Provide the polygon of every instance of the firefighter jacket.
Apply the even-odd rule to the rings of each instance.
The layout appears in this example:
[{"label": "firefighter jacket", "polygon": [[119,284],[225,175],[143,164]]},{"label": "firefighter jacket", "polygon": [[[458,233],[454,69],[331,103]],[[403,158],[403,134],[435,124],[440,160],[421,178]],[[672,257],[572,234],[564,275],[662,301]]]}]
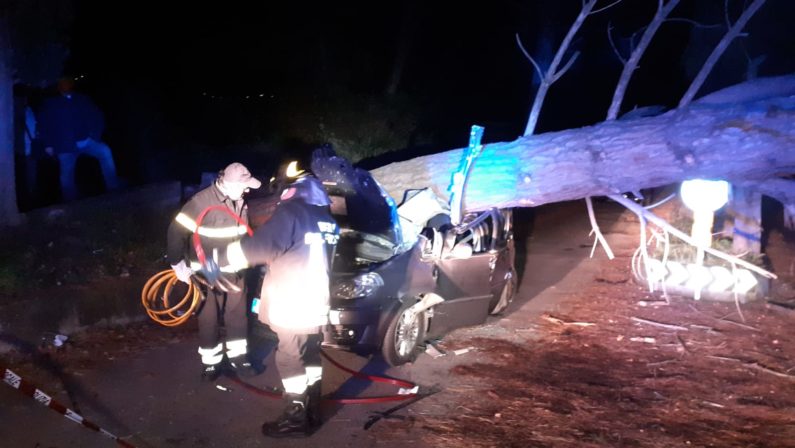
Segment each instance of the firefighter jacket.
[{"label": "firefighter jacket", "polygon": [[195,194],[184,206],[169,226],[167,238],[167,258],[170,265],[176,264],[184,258],[195,272],[202,268],[193,245],[193,233],[198,232],[206,257],[211,257],[219,263],[222,272],[230,273],[237,272],[227,265],[221,265],[218,254],[234,241],[239,240],[247,231],[246,226],[238,223],[230,214],[220,210],[209,211],[202,220],[201,226],[197,228],[197,220],[204,210],[212,206],[225,206],[245,223],[248,224],[247,207],[242,199],[235,201],[224,195],[215,183]]},{"label": "firefighter jacket", "polygon": [[279,203],[272,217],[263,225],[257,229],[252,237],[244,237],[241,241],[231,244],[226,253],[230,265],[241,269],[247,266],[265,264],[268,268],[262,284],[259,317],[262,322],[284,328],[309,330],[328,323],[329,299],[329,272],[339,233],[338,227],[327,206],[312,205],[297,197]]}]

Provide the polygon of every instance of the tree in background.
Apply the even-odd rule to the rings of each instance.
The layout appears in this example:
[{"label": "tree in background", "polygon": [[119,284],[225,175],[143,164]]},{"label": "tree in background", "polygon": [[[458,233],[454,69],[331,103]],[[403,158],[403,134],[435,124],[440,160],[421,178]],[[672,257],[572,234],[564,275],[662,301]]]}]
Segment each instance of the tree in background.
[{"label": "tree in background", "polygon": [[72,20],[71,2],[55,0],[8,0],[0,4],[0,226],[17,224],[22,221],[18,210],[15,185],[14,156],[13,86],[19,83],[37,87],[44,87],[53,82],[61,74],[64,61],[68,53],[67,44],[67,31]]}]

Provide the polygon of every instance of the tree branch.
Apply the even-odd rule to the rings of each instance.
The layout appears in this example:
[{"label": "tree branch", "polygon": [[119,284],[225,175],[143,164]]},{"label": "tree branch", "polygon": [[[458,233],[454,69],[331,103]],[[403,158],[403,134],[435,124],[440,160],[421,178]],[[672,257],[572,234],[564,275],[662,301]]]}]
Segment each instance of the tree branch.
[{"label": "tree branch", "polygon": [[557,51],[545,75],[542,79],[536,94],[526,127],[523,135],[528,136],[534,133],[543,103],[549,87],[553,84],[558,73],[558,68],[574,36],[581,26],[595,5],[597,0],[588,0],[583,2],[581,11],[572,25]]},{"label": "tree branch", "polygon": [[607,34],[608,40],[613,50],[620,62],[624,65],[626,64],[626,60],[621,54],[616,46],[612,36],[612,28],[611,24],[608,24],[607,30]]},{"label": "tree branch", "polygon": [[669,14],[678,4],[680,0],[669,0],[666,5],[660,0],[656,13],[644,32],[638,45],[632,52],[625,64],[615,90],[607,115],[606,120],[615,120],[617,117],[626,92],[627,87],[633,73],[637,68],[639,61],[647,48],[656,32]]},{"label": "tree branch", "polygon": [[649,320],[636,317],[631,317],[631,321],[632,320],[639,323],[650,325],[658,327],[672,330],[685,331],[690,331],[687,327],[677,325],[667,324]]},{"label": "tree branch", "polygon": [[571,57],[561,70],[556,73],[555,74],[552,80],[552,83],[556,82],[563,75],[569,70],[572,65],[576,60],[580,54],[579,50],[578,52],[577,50]]},{"label": "tree branch", "polygon": [[538,76],[540,80],[543,80],[544,75],[540,67],[536,62],[533,57],[529,54],[523,45],[521,41],[520,37],[518,33],[516,33],[515,36],[517,44],[524,55],[533,65]]},{"label": "tree branch", "polygon": [[[675,236],[694,246],[699,246],[690,236],[670,225],[663,219],[631,201],[619,195],[608,195],[609,198],[619,203],[639,215],[644,217],[658,226],[668,231]],[[777,278],[776,275],[755,265],[738,258],[708,247],[703,247],[704,252],[710,253],[712,255],[755,272],[767,278]]]},{"label": "tree branch", "polygon": [[710,55],[679,102],[678,108],[682,108],[688,106],[692,101],[716,63],[728,47],[731,42],[739,35],[744,27],[750,19],[765,2],[767,0],[754,0],[752,4],[743,12],[741,16],[734,25],[732,25]]},{"label": "tree branch", "polygon": [[[596,221],[592,202],[591,197],[586,197],[585,199],[588,211],[589,217],[595,237],[595,242],[598,241],[601,243],[609,259],[611,260],[615,257],[610,247],[604,237]],[[594,255],[592,250],[591,257]]]},{"label": "tree branch", "polygon": [[611,8],[619,3],[624,0],[615,0],[614,2],[606,6],[591,12],[590,15],[594,15],[604,11]]}]

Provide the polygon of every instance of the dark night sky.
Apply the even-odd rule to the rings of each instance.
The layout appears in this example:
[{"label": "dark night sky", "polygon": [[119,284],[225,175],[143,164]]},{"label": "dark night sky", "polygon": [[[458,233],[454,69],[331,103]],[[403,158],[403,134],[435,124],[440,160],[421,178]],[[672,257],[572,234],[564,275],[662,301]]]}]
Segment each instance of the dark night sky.
[{"label": "dark night sky", "polygon": [[[427,142],[437,151],[464,145],[470,124],[486,124],[486,141],[514,139],[522,132],[535,88],[532,68],[518,50],[513,37],[518,31],[531,54],[542,55],[544,38],[550,38],[553,53],[579,9],[580,1],[538,1],[496,0],[472,6],[450,1],[420,2],[258,2],[256,6],[230,1],[197,8],[198,3],[101,2],[76,0],[69,68],[72,73],[88,75],[81,87],[97,99],[109,115],[108,137],[117,152],[133,152],[142,127],[148,130],[146,144],[170,148],[197,141],[219,147],[252,139],[257,132],[240,124],[249,116],[262,117],[256,124],[264,133],[277,134],[283,124],[334,96],[343,94],[384,95],[402,36],[410,36],[405,68],[398,91],[418,106],[418,128],[432,136]],[[604,117],[621,66],[608,46],[605,29],[612,22],[617,38],[626,37],[646,23],[657,2],[649,0],[624,0],[619,6],[588,19],[573,45],[583,53],[571,71],[552,88],[543,109],[539,132],[595,123]],[[691,25],[677,23],[663,25],[630,85],[624,109],[635,104],[674,104],[687,86],[692,71],[724,31],[700,30],[691,36]],[[788,29],[795,9],[788,0],[770,0],[750,23],[751,36],[743,44],[748,55],[769,54],[759,75],[774,75],[795,71],[792,54],[795,41]],[[746,70],[744,49],[737,45],[723,59],[706,90],[741,81]],[[714,23],[722,18],[722,2],[683,1],[673,15]],[[699,45],[688,47],[694,35]],[[743,1],[732,0],[736,11]],[[220,112],[228,121],[216,119]]]}]

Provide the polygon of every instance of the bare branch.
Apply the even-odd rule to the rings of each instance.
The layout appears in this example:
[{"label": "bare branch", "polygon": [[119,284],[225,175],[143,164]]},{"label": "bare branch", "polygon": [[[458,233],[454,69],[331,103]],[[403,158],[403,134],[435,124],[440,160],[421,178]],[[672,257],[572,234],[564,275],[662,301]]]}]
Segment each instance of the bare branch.
[{"label": "bare branch", "polygon": [[611,47],[619,60],[622,64],[622,65],[626,64],[626,60],[621,54],[617,48],[613,39],[612,34],[612,26],[609,22],[607,29],[607,34],[608,40],[611,46]]},{"label": "bare branch", "polygon": [[636,47],[636,42],[638,35],[643,35],[641,34],[645,31],[648,26],[649,25],[642,27],[636,31],[631,35],[629,39],[630,45],[630,54],[635,51]]},{"label": "bare branch", "polygon": [[728,357],[716,356],[711,355],[707,355],[706,357],[723,361],[727,361],[736,362],[742,363],[746,367],[762,371],[779,377],[784,378],[795,380],[795,376],[784,373],[779,372],[764,366],[756,362],[746,362],[740,359]]},{"label": "bare branch", "polygon": [[[698,246],[690,236],[670,225],[663,219],[639,205],[619,195],[608,195],[608,197],[624,206],[638,215],[641,215],[658,226],[666,230],[678,238],[694,246]],[[775,274],[743,260],[714,249],[706,247],[702,249],[707,253],[727,261],[734,263],[759,274],[767,278],[778,278]]]},{"label": "bare branch", "polygon": [[609,259],[611,260],[615,257],[610,247],[604,237],[596,221],[592,202],[591,197],[586,197],[585,199],[588,211],[589,217],[595,237],[595,242],[598,241],[601,243]]},{"label": "bare branch", "polygon": [[594,15],[604,11],[611,8],[621,2],[623,0],[615,0],[614,2],[606,6],[591,12],[590,15]]},{"label": "bare branch", "polygon": [[617,118],[629,82],[633,73],[636,69],[641,58],[659,28],[669,14],[678,4],[680,0],[669,0],[666,5],[660,0],[658,8],[652,20],[646,28],[636,49],[634,48],[629,58],[625,64],[615,90],[608,112],[606,119],[609,121]]},{"label": "bare branch", "polygon": [[689,329],[685,327],[677,325],[667,324],[635,317],[631,317],[631,320],[640,323],[654,326],[672,330],[684,331],[688,331]]},{"label": "bare branch", "polygon": [[559,318],[553,316],[549,314],[545,313],[540,317],[550,322],[554,323],[558,325],[567,325],[587,327],[596,325],[595,323],[587,322],[577,322],[565,321]]},{"label": "bare branch", "polygon": [[529,54],[523,45],[521,41],[520,37],[518,33],[515,34],[517,44],[524,55],[533,65],[539,77],[539,79],[543,81],[544,75],[540,67],[536,62],[533,57]]},{"label": "bare branch", "polygon": [[555,81],[561,75],[565,72],[576,57],[572,58],[563,70],[559,72],[558,68],[574,36],[581,26],[595,5],[597,0],[588,0],[583,2],[583,7],[561,43],[553,59],[544,76],[537,91],[523,136],[533,135],[545,97],[549,88]]},{"label": "bare branch", "polygon": [[719,28],[723,25],[719,24],[703,24],[694,20],[686,18],[680,18],[670,18],[666,19],[666,22],[682,22],[690,24],[697,28],[703,28],[707,29],[712,28]]},{"label": "bare branch", "polygon": [[757,332],[760,332],[761,330],[755,327],[751,326],[741,323],[725,318],[723,318],[717,319],[722,322],[726,322],[737,326],[746,329]]},{"label": "bare branch", "polygon": [[561,70],[556,73],[555,74],[552,80],[552,83],[556,82],[557,80],[569,70],[572,65],[576,60],[581,52],[577,51],[572,56],[568,61],[563,67]]},{"label": "bare branch", "polygon": [[724,18],[727,29],[730,29],[732,26],[729,16],[729,6],[728,4],[729,0],[724,0]]},{"label": "bare branch", "polygon": [[746,24],[755,13],[765,2],[765,0],[754,0],[752,4],[745,10],[735,24],[729,28],[727,32],[715,48],[706,61],[700,71],[696,76],[688,89],[681,99],[678,106],[680,108],[684,107],[690,104],[701,87],[714,66],[733,40],[739,35]]}]

